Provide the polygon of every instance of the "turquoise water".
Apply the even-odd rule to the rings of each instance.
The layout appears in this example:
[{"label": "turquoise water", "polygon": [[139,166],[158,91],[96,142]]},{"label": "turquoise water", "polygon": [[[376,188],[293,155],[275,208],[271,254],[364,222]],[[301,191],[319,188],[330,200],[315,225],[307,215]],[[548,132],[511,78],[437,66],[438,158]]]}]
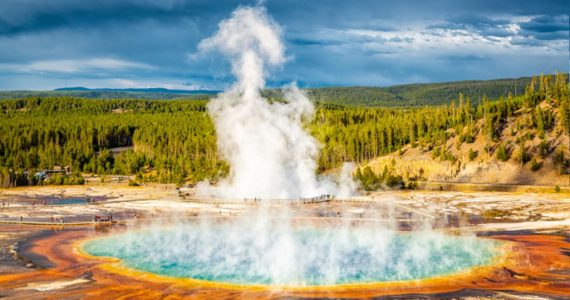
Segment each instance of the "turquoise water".
[{"label": "turquoise water", "polygon": [[54,198],[48,202],[48,204],[53,205],[68,205],[83,204],[87,204],[87,198]]},{"label": "turquoise water", "polygon": [[379,228],[329,226],[322,228],[251,222],[242,221],[238,223],[210,224],[191,224],[145,229],[112,235],[92,240],[84,244],[84,250],[93,255],[119,258],[128,267],[161,275],[182,278],[189,278],[238,284],[257,284],[305,286],[394,281],[419,279],[454,273],[474,266],[489,264],[497,254],[498,242],[470,237],[451,236],[430,232],[400,233]]}]

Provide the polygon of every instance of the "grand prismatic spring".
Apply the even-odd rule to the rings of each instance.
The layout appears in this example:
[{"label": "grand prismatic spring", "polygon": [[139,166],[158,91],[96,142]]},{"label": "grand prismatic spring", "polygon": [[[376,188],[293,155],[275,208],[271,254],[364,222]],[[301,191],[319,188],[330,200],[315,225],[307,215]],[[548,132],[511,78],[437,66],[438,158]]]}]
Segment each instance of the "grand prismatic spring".
[{"label": "grand prismatic spring", "polygon": [[[83,251],[91,255],[118,258],[124,267],[175,278],[184,278],[247,286],[257,285],[295,287],[344,285],[383,282],[416,280],[458,273],[467,269],[492,263],[500,257],[499,242],[432,232],[427,225],[423,231],[399,232],[374,222],[355,225],[348,222],[331,224],[321,221],[294,223],[295,217],[284,206],[276,212],[266,208],[256,212],[255,216],[234,221],[216,222],[203,217],[198,222],[135,230],[89,241],[83,245]],[[235,10],[231,18],[221,22],[217,33],[200,44],[202,51],[219,51],[231,59],[233,72],[238,82],[210,103],[209,110],[216,124],[219,148],[232,167],[230,177],[215,185],[204,182],[197,187],[198,196],[226,199],[239,203],[241,198],[254,198],[255,202],[265,202],[270,198],[287,207],[293,200],[327,194],[326,198],[355,196],[349,165],[338,178],[316,177],[315,172],[318,143],[303,129],[302,118],[310,118],[314,108],[306,96],[293,85],[285,90],[286,103],[270,103],[260,95],[268,68],[285,62],[284,47],[281,40],[281,28],[267,15],[263,7],[246,7]],[[395,217],[387,215],[387,220]]]},{"label": "grand prismatic spring", "polygon": [[[205,107],[214,125],[218,152],[229,167],[228,175],[212,182],[204,180],[194,186],[175,190],[164,186],[141,186],[129,180],[129,187],[107,186],[103,180],[84,189],[41,187],[50,191],[50,197],[41,197],[32,190],[6,192],[7,197],[21,197],[14,207],[5,209],[8,220],[0,226],[0,236],[10,241],[20,239],[2,259],[11,256],[26,264],[12,266],[17,272],[0,273],[0,297],[41,298],[38,293],[46,293],[46,298],[148,299],[163,298],[366,298],[387,296],[448,298],[502,296],[504,292],[563,298],[570,296],[570,245],[567,228],[570,224],[559,212],[570,209],[570,200],[557,194],[532,196],[548,204],[540,207],[527,194],[443,193],[443,184],[437,183],[437,192],[391,191],[360,195],[363,191],[354,180],[355,164],[347,163],[330,172],[318,172],[317,161],[322,146],[309,132],[306,125],[314,116],[316,107],[295,82],[286,84],[282,90],[282,100],[267,99],[262,92],[272,71],[281,68],[291,58],[285,51],[284,30],[260,3],[256,6],[240,6],[226,19],[220,22],[215,33],[199,43],[197,52],[189,55],[190,59],[200,59],[216,53],[228,59],[236,82],[212,98]],[[20,232],[13,237],[10,226],[18,226]],[[514,221],[531,220],[535,223],[508,223]],[[51,230],[35,229],[47,224]],[[31,202],[32,210],[21,209]],[[59,168],[51,173],[66,173]]]},{"label": "grand prismatic spring", "polygon": [[242,285],[270,285],[298,287],[414,280],[457,273],[466,269],[491,263],[499,256],[498,251],[499,242],[468,237],[461,237],[428,232],[413,232],[405,233],[378,229],[377,223],[345,228],[333,225],[317,226],[298,225],[292,228],[269,223],[260,231],[254,224],[238,221],[211,225],[206,229],[198,224],[174,225],[152,230],[147,228],[93,240],[86,243],[83,250],[92,255],[119,258],[125,267],[177,278],[188,278]]},{"label": "grand prismatic spring", "polygon": [[[349,223],[327,224],[323,221],[294,224],[286,208],[279,208],[279,213],[265,208],[254,217],[228,222],[201,220],[199,222],[135,230],[89,241],[82,247],[89,255],[119,258],[125,267],[176,278],[186,278],[240,285],[257,285],[303,287],[415,280],[457,273],[473,267],[489,264],[499,257],[498,242],[474,238],[447,235],[426,230],[401,233],[375,223],[353,225]],[[206,182],[199,184],[198,191],[202,197],[234,198],[275,199],[286,206],[291,199],[331,194],[337,197],[349,197],[355,195],[350,176],[335,178],[319,178],[315,176],[317,142],[303,128],[302,119],[311,117],[313,105],[294,85],[286,90],[287,103],[270,103],[259,94],[264,87],[264,77],[269,66],[282,64],[285,60],[284,47],[281,40],[281,28],[267,15],[263,7],[247,7],[237,9],[230,18],[221,22],[217,33],[200,44],[204,51],[216,50],[228,56],[238,83],[209,104],[209,110],[216,124],[220,149],[232,166],[232,172],[228,178],[214,186]]]}]

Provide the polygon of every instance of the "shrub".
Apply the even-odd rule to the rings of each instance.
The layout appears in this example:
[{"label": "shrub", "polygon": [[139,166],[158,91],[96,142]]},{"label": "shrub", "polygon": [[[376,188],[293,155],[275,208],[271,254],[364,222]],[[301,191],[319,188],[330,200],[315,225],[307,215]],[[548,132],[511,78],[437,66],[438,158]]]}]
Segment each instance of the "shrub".
[{"label": "shrub", "polygon": [[563,149],[558,149],[558,150],[555,154],[553,160],[556,165],[563,165],[565,162],[565,155]]},{"label": "shrub", "polygon": [[138,181],[133,180],[129,180],[128,182],[128,186],[140,186],[140,183],[136,182]]},{"label": "shrub", "polygon": [[454,155],[448,152],[444,153],[444,154],[442,158],[444,160],[451,161],[449,162],[455,163],[457,161],[457,157]]},{"label": "shrub", "polygon": [[540,169],[542,165],[542,163],[537,161],[535,158],[532,158],[531,163],[530,161],[530,166],[532,171],[536,171]]},{"label": "shrub", "polygon": [[545,157],[548,155],[549,151],[549,147],[548,142],[547,142],[544,140],[542,140],[539,145],[538,148],[540,157],[544,158]]},{"label": "shrub", "polygon": [[497,149],[496,157],[501,161],[505,162],[505,161],[509,160],[509,156],[505,145],[501,143]]},{"label": "shrub", "polygon": [[554,164],[559,168],[560,172],[560,174],[564,174],[566,173],[566,169],[570,164],[570,160],[567,160],[563,149],[559,148],[556,152],[553,159]]},{"label": "shrub", "polygon": [[407,189],[413,190],[417,188],[417,182],[414,180],[410,180],[407,185]]},{"label": "shrub", "polygon": [[471,144],[469,143],[474,143],[475,139],[473,135],[469,134],[465,134],[465,135],[460,136],[460,141],[463,142],[467,143]]},{"label": "shrub", "polygon": [[478,155],[478,152],[477,151],[473,151],[471,148],[468,153],[468,159],[469,161],[473,161]]},{"label": "shrub", "polygon": [[80,176],[66,176],[65,178],[64,176],[63,183],[65,185],[83,185],[85,182],[84,178]]},{"label": "shrub", "polygon": [[50,185],[82,185],[85,183],[85,179],[82,176],[78,175],[74,175],[70,176],[57,174],[49,178],[45,181],[45,184]]},{"label": "shrub", "polygon": [[58,174],[57,174],[53,176],[52,176],[47,179],[45,183],[49,185],[62,185],[63,183],[63,176]]},{"label": "shrub", "polygon": [[378,189],[380,183],[380,179],[372,170],[369,166],[366,166],[363,170],[357,169],[356,175],[355,176],[360,182],[363,189],[367,191],[370,191]]},{"label": "shrub", "polygon": [[526,164],[530,159],[530,155],[527,152],[523,141],[519,145],[518,153],[517,154],[517,158],[518,160],[521,164],[522,165]]},{"label": "shrub", "polygon": [[391,174],[389,174],[386,179],[386,185],[392,188],[404,186],[402,177],[400,176],[395,176]]},{"label": "shrub", "polygon": [[441,149],[440,147],[437,147],[433,150],[432,154],[432,158],[435,159],[439,157],[441,153]]},{"label": "shrub", "polygon": [[484,148],[484,149],[487,154],[491,154],[492,150],[492,145],[488,143],[487,143]]}]

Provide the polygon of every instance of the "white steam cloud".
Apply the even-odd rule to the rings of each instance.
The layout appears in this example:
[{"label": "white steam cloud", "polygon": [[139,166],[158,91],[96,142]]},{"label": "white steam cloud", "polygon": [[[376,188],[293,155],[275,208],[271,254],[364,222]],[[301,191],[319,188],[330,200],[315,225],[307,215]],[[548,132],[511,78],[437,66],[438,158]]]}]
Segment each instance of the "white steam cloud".
[{"label": "white steam cloud", "polygon": [[207,182],[200,183],[197,189],[198,195],[232,198],[292,199],[302,197],[312,197],[328,194],[347,196],[353,192],[353,184],[350,175],[351,169],[343,168],[346,174],[339,177],[336,181],[329,178],[321,178],[316,175],[316,159],[319,149],[319,144],[305,129],[303,124],[313,116],[314,107],[305,94],[292,84],[285,89],[285,103],[271,103],[259,93],[265,86],[265,78],[268,68],[282,65],[285,61],[285,48],[282,42],[282,29],[266,13],[264,7],[240,7],[234,11],[231,17],[221,22],[217,31],[213,36],[202,41],[199,45],[200,52],[216,50],[229,58],[237,82],[208,105],[209,112],[213,118],[217,130],[218,148],[221,154],[231,165],[230,175],[213,187]]},{"label": "white steam cloud", "polygon": [[[87,243],[87,250],[91,254],[122,258],[127,266],[163,275],[244,284],[269,284],[272,292],[279,291],[281,285],[306,286],[410,280],[450,274],[495,260],[496,244],[471,237],[452,237],[431,230],[432,217],[413,209],[407,210],[389,197],[381,200],[296,208],[286,205],[233,205],[222,207],[206,206],[196,221],[177,222],[176,216],[168,216],[166,225],[159,220],[142,231],[132,231]],[[348,164],[336,179],[316,177],[316,158],[319,148],[317,141],[306,132],[303,125],[312,116],[314,108],[305,95],[293,85],[286,88],[285,103],[270,103],[260,95],[267,68],[278,66],[285,61],[280,29],[260,7],[244,7],[236,10],[230,18],[220,23],[218,33],[200,43],[200,51],[218,50],[230,58],[233,72],[239,81],[209,104],[209,111],[215,121],[220,152],[232,165],[228,178],[214,186],[203,181],[198,188],[198,195],[231,198],[289,199],[330,194],[346,196],[355,190]],[[423,230],[409,233],[399,233],[400,227]],[[237,212],[232,218],[222,217],[222,209],[230,213]],[[299,213],[299,218],[290,217]]]}]

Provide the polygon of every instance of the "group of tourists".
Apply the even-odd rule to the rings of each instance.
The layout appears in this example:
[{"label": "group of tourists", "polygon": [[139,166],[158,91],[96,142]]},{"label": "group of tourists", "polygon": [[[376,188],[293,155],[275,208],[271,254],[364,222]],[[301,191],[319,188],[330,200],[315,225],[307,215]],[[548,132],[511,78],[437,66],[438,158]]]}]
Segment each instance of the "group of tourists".
[{"label": "group of tourists", "polygon": [[[32,207],[35,207],[36,203],[36,202],[34,199],[32,202]],[[47,205],[47,200],[46,202],[45,200],[40,203],[45,206]]]},{"label": "group of tourists", "polygon": [[93,221],[93,222],[97,223],[98,222],[113,222],[113,216],[111,215],[109,215],[105,218],[99,215],[95,215]]},{"label": "group of tourists", "polygon": [[62,216],[51,216],[51,222],[54,223],[58,223],[63,224],[64,222],[64,217]]}]

